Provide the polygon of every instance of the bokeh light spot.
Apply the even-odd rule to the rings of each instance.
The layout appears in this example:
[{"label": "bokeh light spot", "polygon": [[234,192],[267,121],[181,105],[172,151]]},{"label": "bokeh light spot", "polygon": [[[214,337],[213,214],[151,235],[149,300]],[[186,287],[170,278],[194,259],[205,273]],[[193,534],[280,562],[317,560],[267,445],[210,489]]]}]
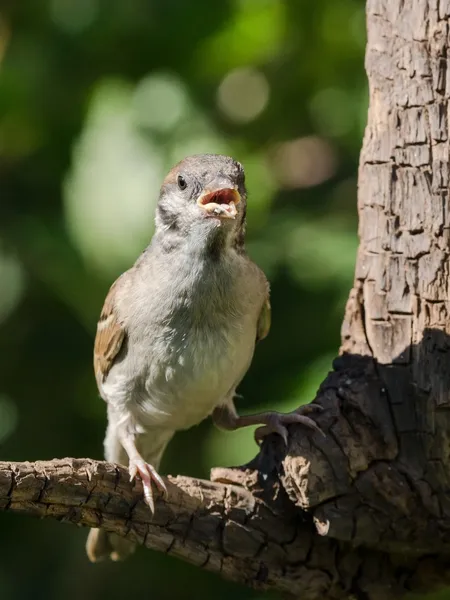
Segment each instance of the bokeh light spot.
[{"label": "bokeh light spot", "polygon": [[159,149],[150,139],[145,139],[139,134],[133,121],[131,109],[133,90],[123,82],[101,82],[95,91],[84,129],[74,151],[72,168],[66,180],[65,191],[66,220],[73,240],[88,262],[109,273],[129,265],[150,240],[153,229],[153,215],[163,174],[163,163]]},{"label": "bokeh light spot", "polygon": [[169,131],[175,127],[187,110],[188,106],[188,99],[184,88],[179,80],[167,74],[162,73],[145,77],[137,86],[134,92],[132,100],[132,108],[137,123],[142,126],[161,131]]},{"label": "bokeh light spot", "polygon": [[270,154],[270,161],[275,175],[281,186],[288,188],[304,188],[319,185],[334,175],[337,167],[337,156],[331,144],[318,136],[308,136],[279,144]]},{"label": "bokeh light spot", "polygon": [[[218,73],[225,73],[231,69],[236,67],[260,64],[277,56],[281,49],[286,36],[287,6],[282,0],[235,0],[233,13],[231,18],[223,23],[223,29],[206,39],[204,43],[199,45],[197,52],[197,67],[199,71],[217,77]],[[300,35],[297,30],[296,35]]]},{"label": "bokeh light spot", "polygon": [[96,16],[99,8],[97,0],[52,0],[50,6],[51,16],[55,25],[65,32],[73,34],[77,34],[82,32],[88,28],[93,22]]},{"label": "bokeh light spot", "polygon": [[267,106],[269,99],[269,84],[264,74],[256,69],[250,68],[240,68],[232,71],[225,77],[218,88],[217,99],[218,105],[223,114],[231,120],[237,123],[245,123],[253,120],[258,117]]}]

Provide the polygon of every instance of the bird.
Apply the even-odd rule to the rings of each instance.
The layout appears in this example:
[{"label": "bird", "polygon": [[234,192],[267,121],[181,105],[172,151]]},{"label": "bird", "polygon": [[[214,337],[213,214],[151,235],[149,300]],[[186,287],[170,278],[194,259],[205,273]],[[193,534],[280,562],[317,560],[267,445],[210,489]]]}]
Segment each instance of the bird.
[{"label": "bird", "polygon": [[[287,441],[287,425],[298,422],[315,431],[322,431],[307,414],[319,406],[312,404],[287,414],[272,411],[253,415],[239,416],[235,407],[236,389],[250,367],[256,344],[267,336],[271,325],[271,312],[269,284],[263,272],[247,255],[245,245],[247,194],[243,165],[231,157],[215,154],[201,154],[187,157],[173,167],[163,181],[156,208],[154,233],[150,243],[131,268],[120,276],[109,289],[98,323],[94,347],[94,370],[99,393],[106,403],[108,423],[104,443],[104,454],[107,461],[128,467],[131,481],[138,475],[142,481],[144,501],[154,513],[154,485],[162,495],[167,495],[166,486],[158,471],[163,452],[176,431],[188,429],[210,416],[216,425],[226,431],[250,425],[261,425],[254,433],[258,443],[269,433],[276,432]],[[135,543],[99,528],[90,530],[86,546],[87,555],[93,563],[103,559],[123,560],[135,550]]]}]

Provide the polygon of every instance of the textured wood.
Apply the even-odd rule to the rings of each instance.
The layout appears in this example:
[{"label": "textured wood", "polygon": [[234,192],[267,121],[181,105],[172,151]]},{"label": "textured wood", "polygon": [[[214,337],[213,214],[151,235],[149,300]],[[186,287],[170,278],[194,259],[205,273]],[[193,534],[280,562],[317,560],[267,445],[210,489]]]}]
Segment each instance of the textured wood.
[{"label": "textured wood", "polygon": [[252,491],[227,483],[217,483],[183,477],[167,478],[168,501],[158,498],[154,519],[143,501],[141,483],[130,484],[127,470],[107,463],[85,459],[64,459],[31,463],[14,463],[0,462],[0,510],[54,519],[88,527],[99,526],[151,548],[185,560],[195,565],[260,590],[272,589],[305,600],[338,600],[350,597],[374,597],[393,598],[406,587],[420,586],[431,577],[443,578],[445,566],[430,558],[410,562],[402,561],[400,582],[396,583],[400,563],[381,553],[362,548],[358,549],[317,535],[312,521],[305,513],[300,520],[298,513],[281,492],[269,502],[260,480],[270,481],[270,477],[260,477],[261,473],[251,469],[222,471],[222,477],[241,475],[241,484],[245,481]]}]

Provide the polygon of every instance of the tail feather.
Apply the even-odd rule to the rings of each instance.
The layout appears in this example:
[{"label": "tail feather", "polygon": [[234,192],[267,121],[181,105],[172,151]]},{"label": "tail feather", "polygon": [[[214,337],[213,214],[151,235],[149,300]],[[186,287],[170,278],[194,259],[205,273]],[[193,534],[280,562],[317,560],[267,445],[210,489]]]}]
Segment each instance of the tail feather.
[{"label": "tail feather", "polygon": [[107,532],[101,529],[91,529],[88,536],[86,544],[86,550],[89,560],[94,563],[109,558],[114,561],[119,561],[124,560],[134,552],[136,547],[135,543],[125,539],[115,534]]}]

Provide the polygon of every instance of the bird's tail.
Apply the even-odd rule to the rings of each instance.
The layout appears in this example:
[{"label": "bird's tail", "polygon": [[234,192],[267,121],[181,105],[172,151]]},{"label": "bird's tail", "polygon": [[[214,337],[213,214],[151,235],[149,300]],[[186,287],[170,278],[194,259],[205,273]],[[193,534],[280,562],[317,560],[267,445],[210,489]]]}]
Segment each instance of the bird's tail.
[{"label": "bird's tail", "polygon": [[[91,562],[98,562],[108,558],[114,561],[126,560],[136,549],[135,543],[116,534],[107,532],[102,529],[91,529],[88,535],[86,546],[87,556]],[[152,436],[147,433],[138,437],[137,442],[138,449],[142,457],[156,469],[158,469],[164,451],[174,432],[167,432],[163,435],[158,435]],[[128,465],[128,457],[112,427],[108,426],[105,441],[105,459],[111,462],[123,465]]]},{"label": "bird's tail", "polygon": [[109,558],[114,561],[124,560],[135,551],[136,544],[113,533],[109,533],[102,529],[91,529],[88,535],[86,546],[86,550],[88,557],[91,562],[97,562]]}]

